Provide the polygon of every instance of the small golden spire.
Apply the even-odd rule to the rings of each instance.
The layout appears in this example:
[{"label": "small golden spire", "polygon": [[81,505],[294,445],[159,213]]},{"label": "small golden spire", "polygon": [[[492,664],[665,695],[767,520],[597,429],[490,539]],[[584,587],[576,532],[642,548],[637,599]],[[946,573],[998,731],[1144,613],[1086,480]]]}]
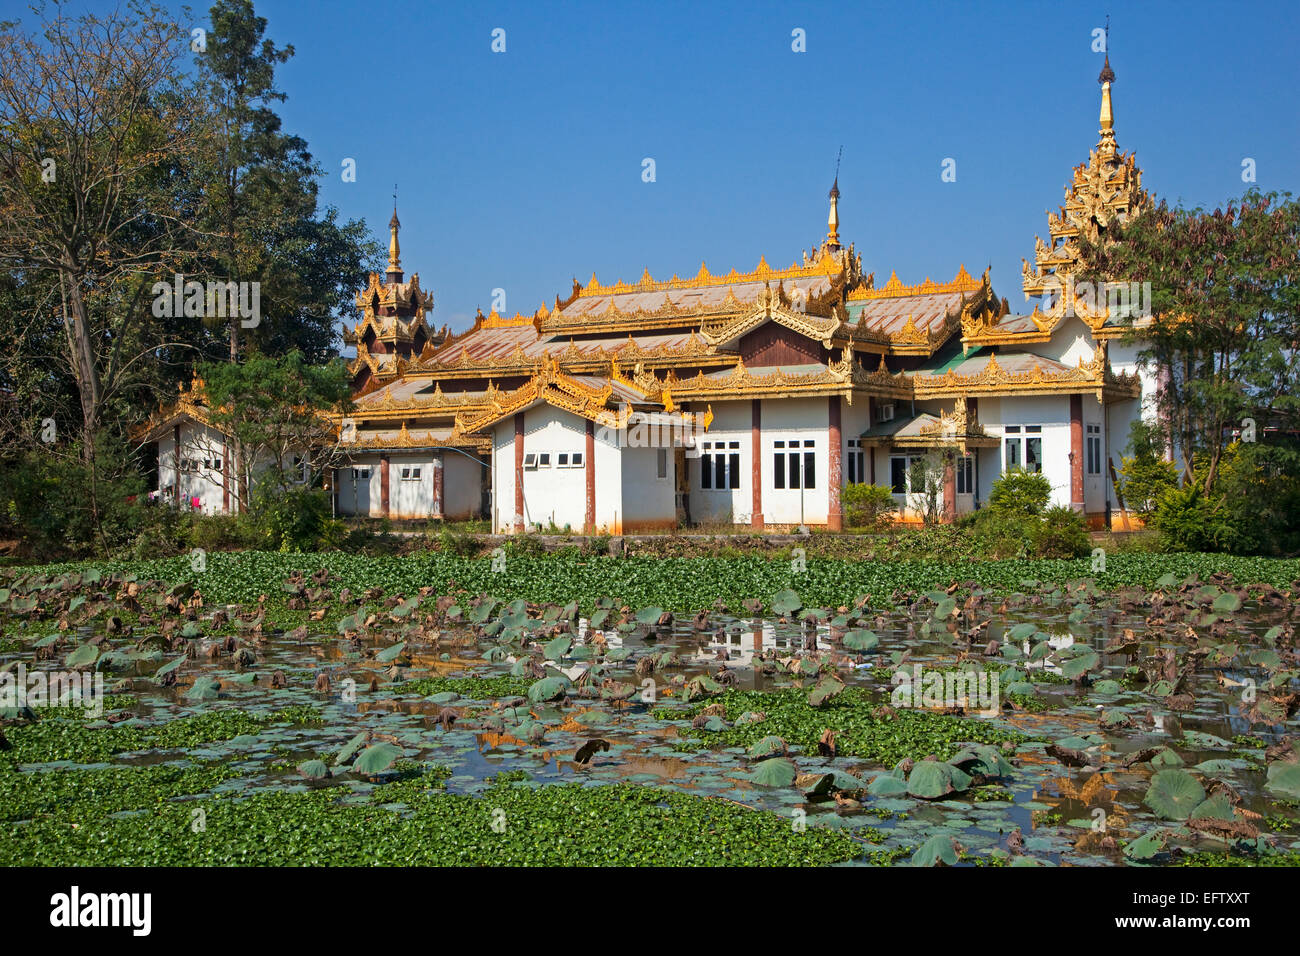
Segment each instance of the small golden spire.
[{"label": "small golden spire", "polygon": [[1113,127],[1113,110],[1111,96],[1111,87],[1115,79],[1115,75],[1110,65],[1107,52],[1105,56],[1103,68],[1098,78],[1102,91],[1100,114],[1100,130],[1101,138],[1097,146],[1103,155],[1113,156],[1117,150]]},{"label": "small golden spire", "polygon": [[828,220],[828,233],[827,237],[828,243],[838,245],[839,241],[838,227],[839,221],[837,207],[838,199],[840,194],[838,188],[838,178],[837,176],[828,195],[830,202],[830,208]]},{"label": "small golden spire", "polygon": [[400,262],[400,248],[398,236],[400,226],[395,203],[393,214],[390,220],[390,238],[387,274],[395,281],[400,282],[402,274]]}]

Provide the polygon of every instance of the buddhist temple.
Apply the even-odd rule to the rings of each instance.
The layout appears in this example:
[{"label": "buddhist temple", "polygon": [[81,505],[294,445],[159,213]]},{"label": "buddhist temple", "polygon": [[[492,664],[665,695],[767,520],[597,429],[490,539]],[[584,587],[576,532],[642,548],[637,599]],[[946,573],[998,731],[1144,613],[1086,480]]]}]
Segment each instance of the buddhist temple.
[{"label": "buddhist temple", "polygon": [[[1111,96],[1114,74],[1107,59],[1101,82],[1100,141],[1078,167],[1021,277],[1023,293],[1036,301],[1027,314],[1014,314],[994,290],[988,270],[974,276],[962,265],[909,285],[892,272],[880,283],[840,234],[838,176],[830,191],[826,236],[816,248],[744,271],[699,268],[684,275],[578,282],[528,315],[478,314],[471,328],[455,335],[429,324],[434,300],[415,275],[403,282],[396,209],[390,224],[389,264],[356,295],[359,320],[347,330],[355,408],[337,419],[343,456],[327,479],[338,514],[411,519],[488,517],[496,533],[546,529],[616,533],[696,525],[773,529],[844,526],[843,487],[862,482],[891,487],[902,520],[919,520],[923,507],[912,464],[922,458],[939,468],[941,519],[950,521],[983,505],[997,476],[1012,466],[1043,473],[1053,485],[1053,501],[1083,512],[1095,527],[1108,524],[1115,497],[1108,470],[1127,444],[1130,423],[1148,410],[1157,377],[1138,366],[1136,345],[1121,339],[1130,323],[1101,296],[1079,296],[1074,280],[1080,236],[1095,240],[1148,203],[1134,159],[1116,144]],[[158,443],[160,493],[214,511],[231,510],[219,473],[210,468],[219,439],[204,422],[192,395],[159,415],[149,436]]]}]

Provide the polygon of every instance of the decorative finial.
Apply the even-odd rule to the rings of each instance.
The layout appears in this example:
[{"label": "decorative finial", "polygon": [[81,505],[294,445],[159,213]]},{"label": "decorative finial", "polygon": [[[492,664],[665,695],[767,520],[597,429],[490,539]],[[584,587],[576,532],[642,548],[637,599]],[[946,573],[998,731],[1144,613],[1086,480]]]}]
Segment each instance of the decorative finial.
[{"label": "decorative finial", "polygon": [[396,204],[396,183],[393,196],[394,200],[393,214],[390,220],[390,239],[387,274],[391,282],[400,282],[402,278],[402,271],[400,263],[400,247],[398,237],[400,222],[398,218]]},{"label": "decorative finial", "polygon": [[828,220],[828,227],[827,244],[838,246],[839,242],[838,229],[839,223],[837,205],[840,194],[838,187],[838,172],[842,155],[842,147],[841,145],[837,159],[835,175],[832,187],[828,195],[830,202],[830,208]]},{"label": "decorative finial", "polygon": [[1099,84],[1114,83],[1115,79],[1115,75],[1110,66],[1108,58],[1109,38],[1109,15],[1107,15],[1104,36],[1104,65],[1098,79]]},{"label": "decorative finial", "polygon": [[1103,68],[1098,77],[1102,90],[1100,113],[1100,130],[1101,138],[1097,146],[1103,156],[1111,157],[1118,151],[1113,130],[1113,110],[1111,98],[1111,87],[1116,77],[1110,66],[1108,54],[1109,40],[1109,17],[1107,17],[1105,36],[1106,51]]}]

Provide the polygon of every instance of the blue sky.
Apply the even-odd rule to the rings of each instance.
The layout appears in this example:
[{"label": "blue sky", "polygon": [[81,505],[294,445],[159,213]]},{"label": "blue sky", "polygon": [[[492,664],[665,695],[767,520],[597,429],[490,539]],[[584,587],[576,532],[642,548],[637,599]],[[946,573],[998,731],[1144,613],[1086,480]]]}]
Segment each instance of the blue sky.
[{"label": "blue sky", "polygon": [[[530,312],[595,272],[602,281],[693,274],[704,260],[713,272],[752,269],[761,255],[782,268],[825,235],[826,196],[842,144],[840,228],[881,285],[893,269],[904,282],[950,279],[962,262],[974,275],[991,263],[994,288],[1020,308],[1020,258],[1032,256],[1035,233],[1046,236],[1045,209],[1058,207],[1070,171],[1097,141],[1101,54],[1092,52],[1092,33],[1110,13],[1116,132],[1121,149],[1136,151],[1147,189],[1184,204],[1213,206],[1244,191],[1242,160],[1255,159],[1259,187],[1300,192],[1300,8],[1294,3],[902,3],[894,5],[682,2],[541,4],[256,0],[272,38],[297,50],[279,74],[285,127],[305,137],[327,173],[321,195],[348,217],[363,217],[383,240],[397,182],[404,266],[435,292],[434,322],[461,329],[504,288],[507,313]],[[341,181],[343,158],[356,159],[357,182]],[[492,30],[506,30],[506,53],[491,52]],[[806,53],[791,51],[793,29],[806,30]],[[943,159],[956,159],[956,182],[941,181]],[[641,181],[645,157],[656,160],[656,182]]]}]

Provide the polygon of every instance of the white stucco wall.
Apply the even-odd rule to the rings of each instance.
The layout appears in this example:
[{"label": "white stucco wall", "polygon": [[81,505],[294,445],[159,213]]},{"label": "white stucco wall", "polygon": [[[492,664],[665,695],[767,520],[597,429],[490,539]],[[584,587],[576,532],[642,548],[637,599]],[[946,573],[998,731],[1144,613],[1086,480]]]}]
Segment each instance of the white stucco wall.
[{"label": "white stucco wall", "polygon": [[[524,520],[528,528],[543,527],[570,528],[577,533],[583,530],[586,511],[586,480],[585,457],[583,467],[558,467],[559,453],[585,455],[586,419],[548,405],[538,405],[524,412],[524,455],[549,453],[550,466],[523,470]],[[595,484],[596,488],[595,516],[597,529],[610,531],[618,530],[625,515],[622,492],[623,482],[622,450],[618,447],[616,435],[607,435],[597,427],[594,445]],[[514,417],[497,424],[493,431],[494,455],[492,478],[495,483],[493,502],[493,529],[501,533],[511,532],[514,526],[515,482]]]},{"label": "white stucco wall", "polygon": [[444,451],[442,455],[444,471],[443,480],[443,491],[444,517],[449,520],[464,520],[480,516],[485,467],[455,451]]},{"label": "white stucco wall", "polygon": [[[770,525],[825,524],[828,519],[829,497],[829,407],[827,397],[804,399],[768,400],[762,401],[761,420],[762,474],[762,498],[764,522]],[[787,463],[787,488],[781,489],[775,486],[774,456],[780,449],[775,448],[775,441],[786,441],[785,452],[789,454],[791,441],[798,441],[802,444],[798,450],[801,456],[810,449],[801,446],[808,439],[815,443],[812,449],[815,455],[814,488],[789,488]],[[843,408],[841,414],[841,441],[844,433]],[[799,472],[802,478],[802,459]]]},{"label": "white stucco wall", "polygon": [[[988,433],[1004,439],[1000,449],[983,452],[981,458],[980,490],[986,501],[993,481],[1001,474],[1006,457],[1006,425],[1037,425],[1042,427],[1042,472],[1052,484],[1051,504],[1070,505],[1070,398],[1066,395],[992,398],[981,397],[979,401],[979,419]],[[1085,422],[1090,400],[1095,410],[1096,400],[1084,396]],[[1019,437],[1027,437],[1023,431]]]},{"label": "white stucco wall", "polygon": [[[676,524],[674,452],[672,448],[639,447],[621,449],[621,485],[624,529],[630,530],[640,527],[670,527]],[[660,452],[663,452],[664,477],[659,477]],[[598,466],[596,487],[600,488],[600,471]]]},{"label": "white stucco wall", "polygon": [[[710,523],[727,522],[748,524],[751,519],[752,504],[751,481],[752,470],[751,441],[752,411],[750,401],[714,402],[712,406],[714,417],[706,433],[699,437],[699,445],[709,444],[715,448],[719,442],[726,443],[721,450],[726,454],[735,453],[739,455],[739,487],[732,489],[706,489],[702,488],[701,465],[703,460],[698,452],[688,455],[686,460],[689,476],[690,513],[693,521]],[[732,441],[740,443],[736,450],[725,447]]]},{"label": "white stucco wall", "polygon": [[[230,466],[223,436],[219,432],[199,423],[187,422],[180,427],[180,460],[191,462],[191,467],[178,471],[178,457],[173,432],[170,431],[158,440],[158,489],[162,500],[168,503],[175,502],[175,489],[179,480],[179,504],[181,508],[211,515],[223,513],[223,475]],[[236,510],[234,487],[232,483],[231,510]],[[220,470],[209,467],[210,463],[220,460]]]}]

